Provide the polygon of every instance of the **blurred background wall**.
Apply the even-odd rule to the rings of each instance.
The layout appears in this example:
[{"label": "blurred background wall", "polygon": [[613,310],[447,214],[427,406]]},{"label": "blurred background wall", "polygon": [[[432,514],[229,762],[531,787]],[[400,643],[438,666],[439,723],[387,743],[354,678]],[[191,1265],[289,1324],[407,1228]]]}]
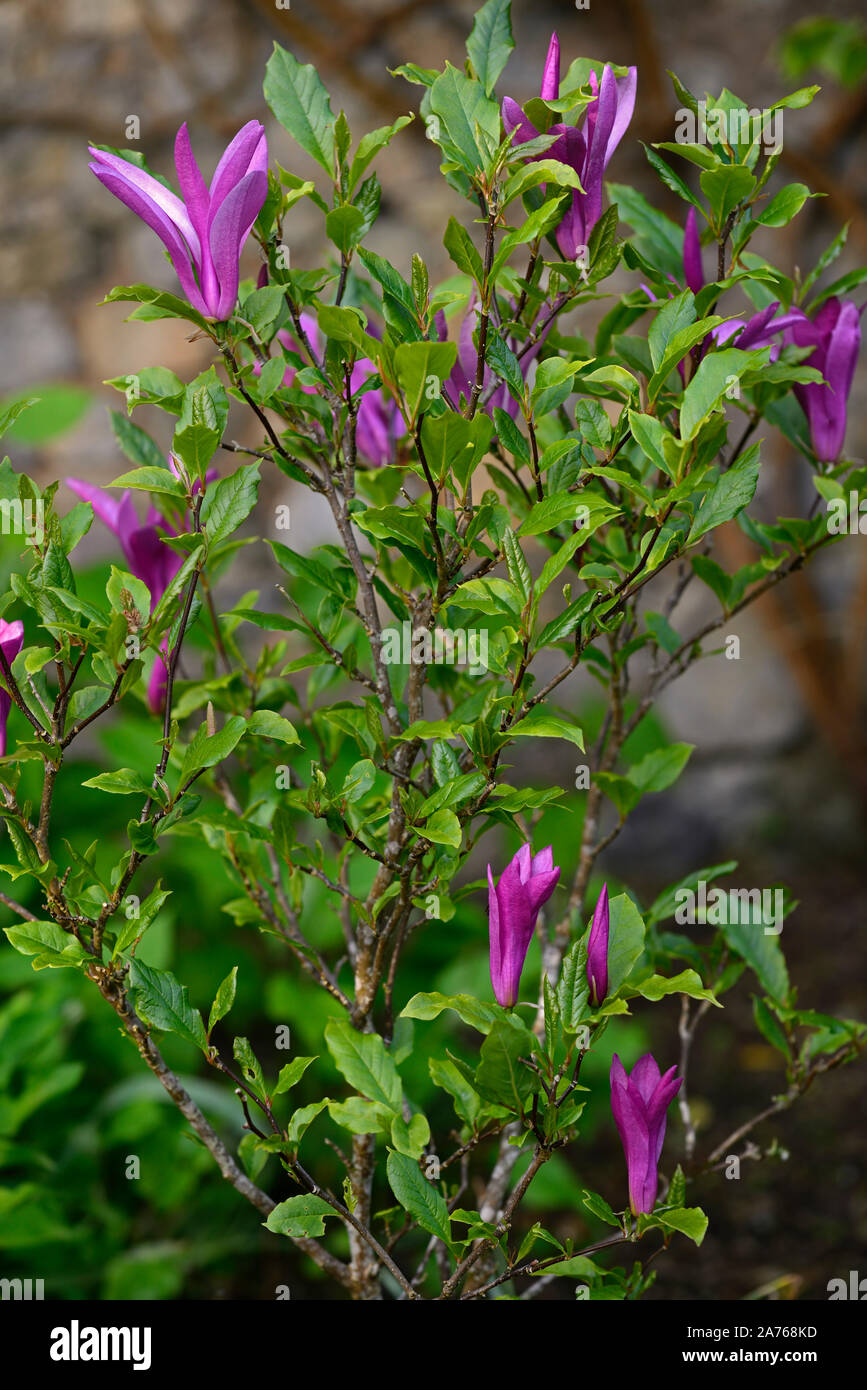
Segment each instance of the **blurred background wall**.
[{"label": "blurred background wall", "polygon": [[[264,66],[275,39],[318,67],[356,135],[415,108],[418,92],[387,72],[401,62],[462,64],[473,0],[293,0],[286,7],[264,0],[0,0],[0,397],[43,386],[50,405],[30,427],[25,416],[8,446],[16,467],[32,470],[41,483],[70,474],[106,483],[122,469],[105,408],[119,397],[100,382],[157,362],[187,377],[207,364],[206,345],[190,343],[180,322],[124,323],[124,305],[98,306],[111,285],[141,280],[176,288],[157,238],[100,186],[87,168],[86,141],[140,149],[153,169],[171,177],[174,132],[184,119],[207,175],[236,128],[255,116],[266,123],[272,157],[310,178],[310,165],[270,116],[260,94]],[[739,857],[743,883],[789,882],[802,905],[786,928],[785,944],[806,1003],[845,1015],[867,1018],[864,855],[867,758],[864,730],[867,537],[852,537],[737,623],[742,659],[704,663],[667,694],[662,710],[668,725],[700,748],[678,789],[640,811],[605,862],[646,895],[700,864]],[[517,47],[500,87],[520,99],[537,91],[548,35],[557,27],[567,62],[579,54],[639,65],[637,116],[608,173],[641,188],[680,221],[682,205],[651,176],[639,140],[673,139],[676,105],[666,68],[697,93],[730,87],[751,106],[766,106],[796,86],[819,81],[824,89],[811,108],[787,113],[782,175],[823,193],[766,246],[783,270],[809,269],[845,220],[851,231],[835,275],[867,260],[865,128],[867,45],[856,37],[861,5],[847,0],[722,0],[712,6],[675,0],[595,0],[584,10],[567,1],[514,0]],[[826,1169],[762,1170],[737,1229],[712,1228],[710,1269],[721,1260],[731,1272],[721,1283],[708,1274],[702,1296],[740,1295],[739,1267],[771,1280],[786,1274],[785,1248],[816,1298],[825,1280],[855,1266],[867,1247],[867,1200],[862,1177],[866,1114],[863,1070],[851,1069],[785,1122],[787,1146],[829,1153]],[[437,153],[418,124],[396,139],[382,168],[383,209],[369,243],[405,271],[414,250],[428,259],[433,277],[451,273],[440,239],[449,192],[437,174]],[[806,467],[780,438],[767,437],[763,502],[780,514],[813,500]],[[733,1054],[730,1093],[716,1096],[736,1116],[759,1108],[773,1076],[771,1051],[752,1044]],[[314,264],[319,256],[320,215],[301,202],[287,221],[293,265]],[[780,47],[791,26],[812,17],[856,22],[844,44],[819,31]],[[849,454],[867,455],[863,362],[850,407]],[[666,1297],[690,1296],[696,1261],[666,1275]],[[708,1050],[695,1061],[695,1094],[719,1063],[713,1023]],[[783,1256],[763,1264],[765,1236],[783,1237]],[[102,554],[108,537],[93,534],[86,543]],[[701,599],[681,625],[698,626]],[[247,270],[256,271],[256,247],[249,243]],[[744,539],[731,527],[732,559]],[[159,437],[160,419],[144,421]]]}]

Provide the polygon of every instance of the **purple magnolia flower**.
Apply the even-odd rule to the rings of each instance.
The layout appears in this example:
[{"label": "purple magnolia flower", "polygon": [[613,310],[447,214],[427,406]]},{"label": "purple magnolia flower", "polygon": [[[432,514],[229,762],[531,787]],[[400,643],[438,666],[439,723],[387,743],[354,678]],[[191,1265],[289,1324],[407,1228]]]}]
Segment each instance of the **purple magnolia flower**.
[{"label": "purple magnolia flower", "polygon": [[[68,478],[67,483],[80,499],[91,504],[96,515],[118,538],[130,573],[143,582],[151,594],[151,612],[183,563],[183,557],[162,542],[160,533],[175,535],[173,527],[151,506],[144,523],[139,522],[129,490],[117,497],[82,480]],[[167,635],[156,657],[148,685],[147,702],[152,712],[158,713],[164,708],[167,677]]]},{"label": "purple magnolia flower", "polygon": [[220,159],[210,185],[206,185],[191,148],[186,122],[179,129],[175,143],[175,163],[183,201],[151,175],[118,155],[89,146],[93,161],[89,167],[109,190],[156,232],[166,247],[190,306],[206,317],[220,322],[229,318],[237,302],[240,253],[267,194],[267,145],[263,126],[256,120],[248,122],[235,136]]},{"label": "purple magnolia flower", "polygon": [[655,1203],[658,1183],[658,1164],[664,1140],[668,1105],[682,1086],[682,1079],[673,1077],[677,1066],[671,1067],[663,1076],[652,1054],[648,1053],[638,1060],[629,1076],[616,1053],[613,1058],[610,1075],[612,1110],[627,1161],[630,1203],[633,1214],[652,1212]]},{"label": "purple magnolia flower", "polygon": [[813,346],[814,350],[804,363],[822,373],[826,383],[796,384],[794,390],[807,418],[814,450],[821,463],[836,463],[843,448],[847,422],[847,404],[861,341],[860,317],[862,312],[853,302],[831,297],[818,310],[812,320],[799,309],[785,340],[799,347]]},{"label": "purple magnolia flower", "polygon": [[[359,401],[356,422],[356,450],[362,460],[373,465],[386,465],[394,463],[396,455],[396,438],[402,431],[397,404],[383,393],[380,388],[365,393]],[[350,377],[350,390],[355,395],[370,377],[377,374],[377,367],[368,358],[360,358],[355,361]],[[309,342],[318,356],[322,353],[323,345],[317,322],[311,315],[302,312],[300,321]],[[279,330],[277,339],[290,351],[300,352],[299,344],[287,330]],[[288,366],[283,378],[283,386],[291,386],[296,374],[295,367]],[[316,393],[319,387],[304,384],[301,389],[310,394]],[[255,375],[261,374],[261,363],[254,366]]]},{"label": "purple magnolia flower", "polygon": [[[20,619],[10,623],[0,618],[0,645],[7,663],[10,667],[23,647],[23,623]],[[0,683],[0,756],[5,756],[7,748],[7,722],[11,704],[11,697],[7,690]],[[0,681],[2,681],[2,673],[0,673]]]},{"label": "purple magnolia flower", "polygon": [[607,884],[604,884],[597,901],[588,941],[587,962],[587,977],[590,990],[591,1003],[597,1006],[602,1004],[608,991],[609,907]]},{"label": "purple magnolia flower", "polygon": [[[703,342],[693,349],[691,356],[696,366],[710,349],[712,344],[721,345],[727,342],[741,350],[754,350],[770,346],[770,361],[777,361],[783,344],[776,335],[785,333],[803,319],[801,310],[794,309],[778,314],[781,302],[775,301],[748,318],[734,317],[712,328]],[[690,206],[685,223],[683,250],[684,280],[687,288],[696,296],[706,285],[702,261],[702,253],[695,208]],[[689,357],[678,362],[678,370],[683,381],[687,382],[687,365]],[[652,302],[657,302],[657,295],[643,282],[641,287]],[[672,283],[678,288],[674,275],[670,277]]]},{"label": "purple magnolia flower", "polygon": [[[735,317],[712,329],[704,346],[705,351],[711,341],[720,344],[727,342],[741,350],[753,350],[765,347],[771,347],[770,361],[777,361],[782,345],[776,335],[789,329],[803,318],[802,311],[795,309],[777,315],[781,302],[775,301],[748,318]],[[703,270],[701,246],[695,208],[691,206],[687,214],[684,236],[683,261],[686,286],[696,295],[706,284]]]},{"label": "purple magnolia flower", "polygon": [[[557,244],[564,258],[574,260],[602,213],[602,182],[605,169],[627,129],[634,109],[638,69],[630,67],[625,77],[616,78],[610,65],[606,64],[600,80],[591,72],[590,83],[594,96],[586,110],[583,130],[557,122],[547,132],[559,137],[539,158],[554,159],[575,169],[584,192],[573,191],[571,205],[556,232]],[[514,143],[518,145],[537,138],[539,133],[515,101],[508,97],[503,100],[502,115],[507,134],[515,133]],[[553,33],[547,55],[540,94],[543,100],[557,100],[560,88],[560,53],[558,36]]]},{"label": "purple magnolia flower", "polygon": [[[449,377],[444,384],[447,394],[457,409],[461,396],[469,403],[476,380],[478,363],[478,352],[473,340],[480,316],[479,296],[474,288],[459,330],[457,359]],[[514,419],[520,405],[511,395],[506,384],[496,377],[487,364],[484,369],[482,396],[486,401],[486,409],[502,408]],[[525,379],[532,362],[538,357],[551,326],[550,323],[533,346],[521,356],[522,342],[507,336],[505,340],[510,349],[518,358]],[[445,315],[440,311],[436,316],[435,327],[441,341],[445,341],[447,334]],[[498,331],[493,323],[489,323],[488,335]],[[492,385],[496,387],[488,400],[488,393]]]},{"label": "purple magnolia flower", "polygon": [[520,978],[539,910],[552,894],[560,876],[560,869],[553,866],[553,852],[550,846],[532,856],[530,845],[524,844],[506,867],[495,887],[490,865],[488,865],[489,901],[490,955],[491,976],[495,997],[502,1006],[512,1008],[517,1001]]}]

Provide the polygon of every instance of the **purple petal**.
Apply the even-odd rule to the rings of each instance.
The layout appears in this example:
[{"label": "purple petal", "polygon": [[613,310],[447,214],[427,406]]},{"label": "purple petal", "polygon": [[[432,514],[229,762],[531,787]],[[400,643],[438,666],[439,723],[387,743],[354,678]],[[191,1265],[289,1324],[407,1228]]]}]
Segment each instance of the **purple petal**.
[{"label": "purple petal", "polygon": [[490,968],[493,990],[498,1002],[508,1007],[503,987],[502,970],[502,949],[501,945],[499,911],[497,896],[490,864],[487,868],[489,891],[489,922]]},{"label": "purple petal", "polygon": [[694,294],[698,294],[705,284],[703,271],[700,239],[697,224],[696,209],[691,206],[688,212],[685,226],[683,252],[683,261],[686,285]]},{"label": "purple petal", "polygon": [[255,219],[264,203],[267,192],[267,177],[263,171],[257,170],[246,174],[226,196],[213,219],[210,231],[209,243],[220,291],[219,300],[211,315],[219,321],[227,319],[234,309],[238,293],[240,253]]},{"label": "purple petal", "polygon": [[551,845],[537,852],[533,857],[531,864],[531,874],[534,875],[542,873],[551,872],[553,868],[553,849]]},{"label": "purple petal", "polygon": [[598,898],[588,940],[587,975],[592,1001],[595,1005],[602,1004],[608,991],[609,908],[607,884],[604,884]]},{"label": "purple petal", "polygon": [[535,925],[535,915],[531,912],[527,889],[522,878],[519,857],[517,854],[505,868],[496,886],[497,914],[500,949],[500,986],[502,994],[501,1002],[510,1007],[516,1002],[521,974]]},{"label": "purple petal", "polygon": [[658,1065],[652,1055],[648,1053],[641,1057],[636,1063],[630,1076],[630,1085],[636,1089],[645,1105],[649,1104],[660,1081],[660,1073]]},{"label": "purple petal", "polygon": [[588,110],[586,135],[587,151],[582,181],[585,192],[585,231],[588,235],[602,213],[602,180],[608,157],[608,143],[613,131],[617,109],[617,83],[610,65],[606,64],[603,70],[598,97]]},{"label": "purple petal", "polygon": [[209,315],[209,309],[199,290],[192,271],[190,255],[199,256],[198,240],[190,224],[190,235],[185,242],[172,219],[152,200],[125,176],[97,163],[89,166],[107,189],[135,213],[160,237],[168,252],[184,293],[192,307],[202,314]]},{"label": "purple petal", "polygon": [[617,97],[617,105],[614,119],[607,143],[605,158],[606,167],[627,129],[634,111],[637,85],[637,68],[633,66],[628,68],[627,75],[616,79]]},{"label": "purple petal", "polygon": [[120,495],[115,495],[83,480],[67,478],[66,483],[82,501],[90,503],[96,516],[123,542],[124,538],[139,525],[130,491],[125,491]]},{"label": "purple petal", "polygon": [[200,249],[197,257],[201,292],[206,303],[215,303],[218,297],[216,278],[208,242],[208,231],[211,215],[210,200],[208,190],[192,150],[186,122],[184,122],[177,133],[175,144],[175,164],[181,189],[189,216],[197,235]]},{"label": "purple petal", "polygon": [[543,73],[540,95],[543,100],[556,100],[559,94],[560,78],[560,48],[558,36],[555,31],[551,37]]},{"label": "purple petal", "polygon": [[[10,623],[0,619],[0,647],[10,667],[21,650],[23,643],[23,623],[20,619]],[[7,723],[11,705],[11,696],[4,687],[0,684],[0,756],[5,756],[7,749]]]},{"label": "purple petal", "polygon": [[556,160],[569,166],[581,177],[586,154],[586,143],[584,134],[575,127],[558,124],[551,127],[548,133],[558,133],[559,137],[544,154],[544,158]]},{"label": "purple petal", "polygon": [[233,188],[250,172],[264,172],[267,167],[267,147],[264,128],[258,120],[250,120],[235,136],[221,157],[210,184],[209,193],[212,215],[216,212]]},{"label": "purple petal", "polygon": [[526,117],[523,111],[512,98],[505,97],[502,104],[502,120],[507,134],[511,135],[513,131],[517,132],[513,141],[513,145],[520,145],[538,137],[539,132]]},{"label": "purple petal", "polygon": [[147,586],[151,595],[152,609],[162,596],[171,580],[183,563],[183,558],[162,542],[155,525],[144,525],[128,535],[124,548],[131,572]]},{"label": "purple petal", "polygon": [[110,174],[120,179],[132,189],[136,190],[148,202],[156,207],[173,225],[181,236],[185,238],[194,258],[198,259],[200,252],[199,237],[185,205],[171,190],[144,170],[120,157],[94,147],[88,147],[95,162],[89,166],[99,179],[114,191],[105,178]]}]

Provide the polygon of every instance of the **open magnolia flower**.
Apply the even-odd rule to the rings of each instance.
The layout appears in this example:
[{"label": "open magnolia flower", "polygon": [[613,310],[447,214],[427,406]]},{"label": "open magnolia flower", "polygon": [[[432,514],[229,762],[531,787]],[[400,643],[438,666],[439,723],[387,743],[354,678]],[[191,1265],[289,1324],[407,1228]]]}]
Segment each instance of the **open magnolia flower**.
[{"label": "open magnolia flower", "polygon": [[[570,205],[556,232],[557,245],[566,259],[574,260],[602,214],[602,188],[604,173],[632,118],[636,96],[637,68],[629,67],[627,75],[617,78],[610,64],[606,64],[599,79],[593,71],[589,79],[594,98],[587,107],[582,129],[559,122],[552,124],[547,133],[559,137],[539,158],[556,160],[572,168],[579,177],[582,189],[573,191]],[[540,134],[513,98],[505,97],[502,108],[503,123],[508,134],[513,134],[516,146],[537,138]],[[543,100],[556,100],[560,93],[560,43],[555,32],[551,39],[543,73],[540,95]]]},{"label": "open magnolia flower", "polygon": [[268,149],[263,125],[253,119],[240,130],[225,151],[208,186],[205,182],[191,148],[186,122],[179,129],[175,143],[175,161],[182,199],[143,169],[113,153],[91,146],[91,169],[104,186],[154,230],[164,243],[189,304],[206,318],[219,321],[228,319],[237,304],[240,254],[266,196]]}]

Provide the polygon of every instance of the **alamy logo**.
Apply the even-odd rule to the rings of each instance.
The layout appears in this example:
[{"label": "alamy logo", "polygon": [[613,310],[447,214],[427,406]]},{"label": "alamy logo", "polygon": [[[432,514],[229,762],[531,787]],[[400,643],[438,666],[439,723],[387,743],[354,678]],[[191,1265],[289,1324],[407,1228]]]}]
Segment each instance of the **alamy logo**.
[{"label": "alamy logo", "polygon": [[488,670],[488,630],[473,630],[413,627],[409,621],[404,621],[400,628],[384,629],[382,635],[382,659],[385,664],[448,664],[468,667],[468,674],[479,675]]},{"label": "alamy logo", "polygon": [[709,892],[706,880],[699,880],[697,890],[682,888],[675,891],[676,908],[674,918],[679,925],[707,924],[713,926],[735,924],[763,926],[765,935],[780,935],[785,915],[784,891],[780,889],[711,888]]},{"label": "alamy logo", "polygon": [[55,1361],[120,1361],[133,1362],[133,1370],[148,1370],[151,1365],[151,1329],[147,1327],[80,1327],[78,1320],[73,1319],[69,1327],[55,1327],[51,1333],[50,1358]]},{"label": "alamy logo", "polygon": [[867,499],[860,500],[858,491],[852,490],[847,498],[843,497],[830,499],[826,502],[827,518],[827,530],[829,534],[838,534],[867,535]]},{"label": "alamy logo", "polygon": [[760,110],[737,107],[729,111],[716,107],[708,111],[706,100],[697,101],[697,113],[689,108],[680,108],[676,113],[675,141],[680,144],[714,144],[727,146],[732,149],[739,146],[761,143],[766,154],[778,154],[783,145],[783,112],[781,108]]},{"label": "alamy logo", "polygon": [[44,1280],[40,1279],[0,1278],[0,1301],[20,1300],[25,1301],[44,1300]]},{"label": "alamy logo", "polygon": [[842,1278],[831,1279],[827,1285],[829,1301],[844,1300],[867,1301],[867,1278],[859,1278],[859,1271],[850,1270],[848,1283]]},{"label": "alamy logo", "polygon": [[35,501],[29,500],[23,502],[19,499],[11,499],[2,498],[0,502],[0,531],[4,535],[22,535],[28,544],[41,545],[44,539],[44,503],[40,500]]}]

